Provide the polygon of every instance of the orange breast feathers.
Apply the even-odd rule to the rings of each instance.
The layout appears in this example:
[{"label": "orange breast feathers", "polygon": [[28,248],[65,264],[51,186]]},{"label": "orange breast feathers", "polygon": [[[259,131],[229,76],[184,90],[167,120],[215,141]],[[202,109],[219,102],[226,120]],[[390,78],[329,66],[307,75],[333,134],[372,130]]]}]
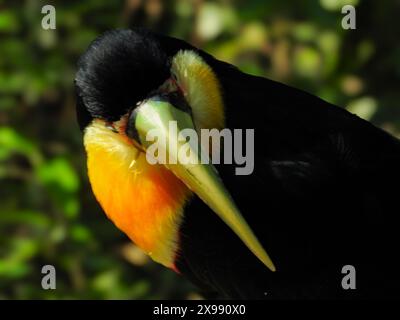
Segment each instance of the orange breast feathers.
[{"label": "orange breast feathers", "polygon": [[84,136],[84,143],[88,157],[87,162],[89,179],[95,196],[109,218],[113,221],[116,226],[129,236],[129,238],[156,261],[172,269],[178,246],[179,227],[182,220],[184,203],[191,193],[184,184],[162,165],[151,165],[147,162],[145,153],[141,152],[130,143],[126,136],[108,129],[103,121],[96,120],[86,128]]}]

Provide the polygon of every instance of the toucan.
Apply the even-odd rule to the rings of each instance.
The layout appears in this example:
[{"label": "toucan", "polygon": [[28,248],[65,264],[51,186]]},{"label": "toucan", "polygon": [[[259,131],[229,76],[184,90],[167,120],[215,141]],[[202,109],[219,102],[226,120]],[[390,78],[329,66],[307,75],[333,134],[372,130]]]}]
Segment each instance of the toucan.
[{"label": "toucan", "polygon": [[[247,74],[184,41],[140,28],[107,31],[94,40],[79,60],[75,80],[77,115],[87,156],[88,175],[93,194],[110,220],[155,261],[188,278],[208,298],[249,299],[344,299],[391,298],[400,296],[399,225],[400,142],[395,137],[344,109],[303,91],[265,78]],[[236,163],[210,161],[151,163],[147,156],[152,143],[148,137],[155,129],[165,143],[158,151],[169,155],[185,144],[193,161],[204,155],[212,157],[204,142],[188,144],[167,128],[170,122],[175,122],[179,130],[254,130],[254,170],[249,174],[237,174]],[[220,153],[226,152],[221,142]]]}]

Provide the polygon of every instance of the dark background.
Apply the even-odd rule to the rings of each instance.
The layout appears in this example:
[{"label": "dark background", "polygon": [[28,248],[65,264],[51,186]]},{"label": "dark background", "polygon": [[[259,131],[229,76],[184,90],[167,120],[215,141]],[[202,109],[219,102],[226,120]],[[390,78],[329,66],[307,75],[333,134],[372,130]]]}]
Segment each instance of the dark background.
[{"label": "dark background", "polygon": [[[305,90],[346,108],[391,133],[400,137],[400,9],[400,1],[392,0],[368,1],[364,0],[245,1],[158,0],[18,1],[0,1],[0,299],[103,299],[200,298],[195,289],[182,278],[151,261],[108,221],[95,201],[88,184],[82,138],[76,122],[73,89],[76,61],[92,40],[107,29],[141,26],[184,39],[249,73],[265,76]],[[41,289],[41,267],[46,264],[53,264],[57,271],[57,290]],[[357,30],[341,29],[341,7],[346,4],[356,5]],[[43,30],[41,9],[47,3],[56,7],[57,30]]]}]

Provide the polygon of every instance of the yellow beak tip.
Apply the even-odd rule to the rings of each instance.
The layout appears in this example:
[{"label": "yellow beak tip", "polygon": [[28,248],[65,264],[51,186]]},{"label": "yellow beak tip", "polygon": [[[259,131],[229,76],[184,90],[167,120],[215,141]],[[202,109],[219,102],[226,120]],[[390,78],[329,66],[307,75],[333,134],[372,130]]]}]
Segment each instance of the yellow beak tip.
[{"label": "yellow beak tip", "polygon": [[269,269],[273,272],[277,271],[276,270],[276,268],[274,264],[270,258],[266,259],[261,260],[268,269]]}]

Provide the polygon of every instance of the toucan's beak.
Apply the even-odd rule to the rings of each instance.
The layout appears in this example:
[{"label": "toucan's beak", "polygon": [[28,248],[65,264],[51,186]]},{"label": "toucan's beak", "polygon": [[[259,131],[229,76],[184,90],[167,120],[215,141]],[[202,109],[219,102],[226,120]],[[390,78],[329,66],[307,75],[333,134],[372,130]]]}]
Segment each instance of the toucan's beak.
[{"label": "toucan's beak", "polygon": [[[126,132],[128,136],[136,139],[146,151],[154,143],[154,139],[149,139],[149,134],[157,132],[159,152],[165,152],[167,162],[165,166],[170,170],[207,204],[239,237],[245,244],[271,271],[276,271],[275,266],[238,209],[229,193],[223,184],[214,166],[210,163],[200,163],[209,157],[204,154],[198,142],[187,141],[181,133],[183,129],[194,129],[194,125],[191,117],[184,105],[171,96],[165,95],[151,98],[145,101],[135,109],[129,118]],[[177,156],[181,147],[185,147],[187,159],[183,161]],[[175,122],[177,126],[177,132],[170,132],[170,122]]]}]

